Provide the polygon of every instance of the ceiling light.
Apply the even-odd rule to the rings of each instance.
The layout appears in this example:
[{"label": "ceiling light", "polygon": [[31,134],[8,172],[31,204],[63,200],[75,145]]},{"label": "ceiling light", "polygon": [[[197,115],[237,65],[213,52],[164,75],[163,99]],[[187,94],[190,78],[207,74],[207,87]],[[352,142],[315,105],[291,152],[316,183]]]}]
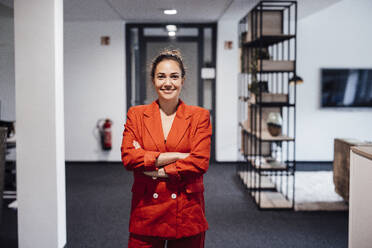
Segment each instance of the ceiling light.
[{"label": "ceiling light", "polygon": [[171,32],[168,32],[168,34],[170,37],[174,37],[176,34],[177,33],[173,31],[169,31]]},{"label": "ceiling light", "polygon": [[166,28],[168,32],[176,32],[177,30],[177,26],[175,25],[166,25]]},{"label": "ceiling light", "polygon": [[165,11],[164,9],[164,14],[169,15],[173,15],[177,14],[177,10],[175,9],[166,9]]}]

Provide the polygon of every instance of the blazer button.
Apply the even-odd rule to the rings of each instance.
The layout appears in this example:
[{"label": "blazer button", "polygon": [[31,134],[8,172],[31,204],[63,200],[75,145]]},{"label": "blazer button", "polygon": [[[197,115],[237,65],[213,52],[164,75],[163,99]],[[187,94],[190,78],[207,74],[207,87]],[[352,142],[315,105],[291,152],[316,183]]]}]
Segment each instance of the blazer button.
[{"label": "blazer button", "polygon": [[178,198],[177,197],[177,196],[174,192],[172,195],[171,193],[171,198],[174,199]]},{"label": "blazer button", "polygon": [[158,194],[156,193],[154,193],[153,196],[154,199],[157,199],[158,198]]}]

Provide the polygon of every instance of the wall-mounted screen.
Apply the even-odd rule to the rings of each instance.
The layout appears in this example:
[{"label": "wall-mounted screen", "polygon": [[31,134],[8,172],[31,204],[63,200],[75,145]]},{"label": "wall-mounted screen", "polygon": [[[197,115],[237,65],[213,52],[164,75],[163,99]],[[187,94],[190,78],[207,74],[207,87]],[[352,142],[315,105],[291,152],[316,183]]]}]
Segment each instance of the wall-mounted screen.
[{"label": "wall-mounted screen", "polygon": [[372,69],[321,69],[321,82],[322,92],[321,101],[322,107],[372,107]]}]

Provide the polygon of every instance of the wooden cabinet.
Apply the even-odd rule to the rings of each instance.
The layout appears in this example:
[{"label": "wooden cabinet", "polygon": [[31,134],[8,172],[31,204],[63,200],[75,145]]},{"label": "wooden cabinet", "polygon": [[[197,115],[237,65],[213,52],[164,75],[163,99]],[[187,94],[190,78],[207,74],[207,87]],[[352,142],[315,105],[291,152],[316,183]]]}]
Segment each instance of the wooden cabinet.
[{"label": "wooden cabinet", "polygon": [[364,147],[368,147],[368,146],[372,147],[371,143],[362,142],[358,140],[354,139],[334,139],[334,150],[333,173],[333,179],[335,187],[335,191],[347,202],[349,201],[349,189],[350,167],[350,155],[351,147],[357,146]]}]

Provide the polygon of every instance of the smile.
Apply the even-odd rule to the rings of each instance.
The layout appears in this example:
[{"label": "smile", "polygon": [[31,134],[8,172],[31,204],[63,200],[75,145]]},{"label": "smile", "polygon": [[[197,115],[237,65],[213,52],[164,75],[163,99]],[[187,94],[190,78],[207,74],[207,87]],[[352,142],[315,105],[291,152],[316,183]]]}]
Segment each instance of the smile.
[{"label": "smile", "polygon": [[161,89],[162,92],[167,93],[171,93],[177,90],[175,89]]}]

